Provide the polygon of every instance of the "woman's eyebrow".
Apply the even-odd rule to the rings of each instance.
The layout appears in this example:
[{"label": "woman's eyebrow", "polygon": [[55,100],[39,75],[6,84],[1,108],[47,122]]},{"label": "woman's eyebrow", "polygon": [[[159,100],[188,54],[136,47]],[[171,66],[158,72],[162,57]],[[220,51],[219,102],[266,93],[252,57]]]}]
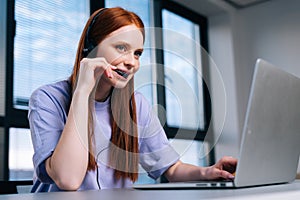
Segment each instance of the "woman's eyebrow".
[{"label": "woman's eyebrow", "polygon": [[[128,49],[132,50],[133,48],[131,44],[125,41],[116,41],[115,43],[116,45],[120,44],[125,45]],[[134,49],[136,50],[143,51],[143,48],[136,48],[138,49]]]},{"label": "woman's eyebrow", "polygon": [[145,50],[143,48],[139,48],[135,50],[138,51],[143,52]]}]

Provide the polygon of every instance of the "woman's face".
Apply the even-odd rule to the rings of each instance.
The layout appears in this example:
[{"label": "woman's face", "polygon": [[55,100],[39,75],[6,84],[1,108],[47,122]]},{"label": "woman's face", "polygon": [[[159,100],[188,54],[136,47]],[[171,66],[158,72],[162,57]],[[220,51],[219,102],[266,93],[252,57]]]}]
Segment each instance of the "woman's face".
[{"label": "woman's face", "polygon": [[134,25],[128,25],[118,29],[107,36],[98,46],[97,57],[104,57],[108,63],[117,67],[118,69],[113,71],[113,78],[107,78],[106,76],[102,76],[101,80],[115,87],[120,88],[125,87],[127,83],[131,80],[134,75],[138,70],[140,66],[140,57],[143,51],[143,36],[141,30]]}]

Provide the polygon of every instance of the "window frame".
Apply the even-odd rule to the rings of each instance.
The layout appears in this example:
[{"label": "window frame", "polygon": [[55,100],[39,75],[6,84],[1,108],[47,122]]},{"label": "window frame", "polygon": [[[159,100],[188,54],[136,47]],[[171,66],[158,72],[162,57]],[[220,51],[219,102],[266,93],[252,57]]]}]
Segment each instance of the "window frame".
[{"label": "window frame", "polygon": [[[208,52],[208,31],[207,18],[197,13],[174,2],[170,1],[163,1],[155,0],[154,5],[156,12],[155,19],[155,27],[163,28],[162,25],[162,10],[165,9],[171,12],[189,20],[194,23],[199,25],[200,31],[200,43],[203,48]],[[170,126],[167,123],[166,116],[166,112],[158,112],[159,118],[162,122],[166,122],[164,125],[164,129],[166,133],[168,138],[191,139],[191,136],[194,136],[194,140],[204,141],[207,132],[209,127],[209,123],[211,119],[211,102],[209,92],[206,83],[202,78],[203,87],[204,115],[205,116],[204,123],[204,130],[198,129],[199,130],[185,129],[181,128],[180,130],[184,132],[184,134],[177,135],[179,128]],[[159,67],[161,68],[157,68],[157,83],[157,103],[161,106],[166,110],[166,90],[164,86],[165,85],[164,76],[165,73],[163,67]],[[157,39],[156,46],[158,47],[156,51],[156,62],[164,66],[164,61],[163,42],[162,31]],[[203,74],[206,72],[205,65],[203,65]],[[200,58],[203,60],[206,58]]]}]

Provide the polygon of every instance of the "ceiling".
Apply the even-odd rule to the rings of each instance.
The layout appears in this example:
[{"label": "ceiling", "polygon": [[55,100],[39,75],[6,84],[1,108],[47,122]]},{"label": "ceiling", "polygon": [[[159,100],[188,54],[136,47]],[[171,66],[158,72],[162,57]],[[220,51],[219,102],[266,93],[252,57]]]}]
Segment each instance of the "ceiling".
[{"label": "ceiling", "polygon": [[265,2],[271,0],[171,0],[186,7],[189,9],[207,16],[219,14],[219,13],[224,12],[229,8],[230,9],[242,9]]},{"label": "ceiling", "polygon": [[[217,13],[224,12],[224,10],[218,6],[213,2],[209,0],[171,0],[186,7],[189,9],[198,13],[200,13],[207,16],[217,14]],[[220,0],[222,1],[224,0]]]},{"label": "ceiling", "polygon": [[268,0],[222,0],[233,6],[236,8],[244,8],[255,5],[261,3],[265,2],[266,1],[270,1]]}]

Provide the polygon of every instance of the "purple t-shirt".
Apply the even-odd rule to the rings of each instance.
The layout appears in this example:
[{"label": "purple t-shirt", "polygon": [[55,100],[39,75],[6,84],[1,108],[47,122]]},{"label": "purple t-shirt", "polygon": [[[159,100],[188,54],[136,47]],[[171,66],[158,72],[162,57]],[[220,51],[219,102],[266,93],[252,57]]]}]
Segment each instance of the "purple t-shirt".
[{"label": "purple t-shirt", "polygon": [[[58,142],[66,122],[71,99],[70,100],[71,89],[70,82],[66,80],[43,86],[36,90],[32,95],[29,102],[29,113],[28,115],[30,126],[34,151],[33,159],[34,169],[33,185],[32,192],[38,192],[61,191],[54,182],[48,175],[45,168],[45,161],[53,152]],[[140,93],[136,92],[135,94],[137,113],[137,119],[139,139],[139,164],[148,174],[151,178],[156,179],[164,173],[167,168],[179,160],[179,156],[171,146],[159,121],[156,115],[152,113],[151,107],[145,98]],[[87,172],[85,177],[79,190],[85,190],[115,188],[131,187],[133,183],[130,179],[123,179],[117,180],[114,176],[114,169],[109,166],[108,161],[108,147],[111,135],[110,112],[110,100],[109,98],[104,102],[95,102],[95,143],[96,159],[98,166],[97,170]]]}]

